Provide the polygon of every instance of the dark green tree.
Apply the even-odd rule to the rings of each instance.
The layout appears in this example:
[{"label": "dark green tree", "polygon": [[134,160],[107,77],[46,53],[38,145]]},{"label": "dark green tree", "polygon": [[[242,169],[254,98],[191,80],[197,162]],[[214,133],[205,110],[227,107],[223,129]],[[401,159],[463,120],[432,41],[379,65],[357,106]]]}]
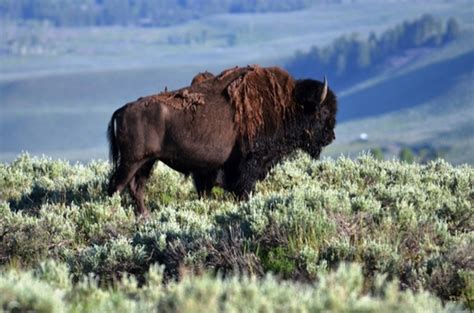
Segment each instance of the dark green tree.
[{"label": "dark green tree", "polygon": [[370,150],[370,152],[374,159],[379,160],[384,160],[384,155],[383,150],[379,147],[375,147]]},{"label": "dark green tree", "polygon": [[458,22],[453,18],[449,19],[445,28],[441,20],[429,15],[424,15],[418,19],[411,21],[407,21],[382,33],[378,37],[372,32],[367,39],[362,39],[356,34],[339,37],[329,46],[322,48],[313,47],[308,53],[298,53],[286,66],[292,74],[298,77],[310,77],[317,78],[323,73],[331,73],[331,84],[336,88],[342,88],[356,81],[367,77],[386,66],[388,60],[394,56],[405,53],[409,49],[437,46],[447,42],[459,36],[460,31]]},{"label": "dark green tree", "polygon": [[399,159],[404,162],[411,163],[413,163],[415,159],[415,156],[412,150],[408,147],[403,147],[405,148],[402,148],[399,154]]},{"label": "dark green tree", "polygon": [[446,31],[444,35],[443,41],[446,42],[452,41],[453,40],[459,37],[460,33],[460,27],[458,21],[454,18],[450,18],[447,23]]}]

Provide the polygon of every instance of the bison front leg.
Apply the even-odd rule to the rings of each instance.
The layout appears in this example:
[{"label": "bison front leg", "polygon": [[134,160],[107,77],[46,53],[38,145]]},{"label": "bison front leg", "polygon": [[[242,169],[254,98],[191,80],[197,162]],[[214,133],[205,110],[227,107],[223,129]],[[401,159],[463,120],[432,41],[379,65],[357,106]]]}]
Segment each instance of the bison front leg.
[{"label": "bison front leg", "polygon": [[203,173],[199,172],[200,173],[196,172],[192,174],[194,184],[199,197],[200,198],[206,197],[206,196],[210,195],[212,189],[216,184],[216,182],[218,174],[217,169],[216,171],[212,171]]},{"label": "bison front leg", "polygon": [[237,171],[231,168],[225,172],[226,184],[226,189],[232,192],[241,200],[247,200],[250,194],[254,191],[255,187],[257,181],[263,179],[268,172],[268,168],[264,162],[255,158],[248,158],[246,161],[242,161]]}]

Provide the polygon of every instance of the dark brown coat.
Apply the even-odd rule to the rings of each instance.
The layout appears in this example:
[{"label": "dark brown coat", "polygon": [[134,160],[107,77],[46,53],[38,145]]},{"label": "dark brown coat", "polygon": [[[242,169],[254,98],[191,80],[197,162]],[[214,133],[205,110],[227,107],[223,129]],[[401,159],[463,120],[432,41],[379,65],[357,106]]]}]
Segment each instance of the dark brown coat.
[{"label": "dark brown coat", "polygon": [[109,124],[108,135],[114,168],[108,191],[110,195],[129,186],[131,194],[137,203],[138,213],[147,213],[143,198],[143,189],[155,162],[159,160],[176,170],[193,177],[198,193],[202,195],[209,191],[217,184],[241,197],[246,197],[252,191],[257,180],[263,179],[274,164],[298,149],[303,149],[316,159],[320,155],[321,149],[333,140],[337,102],[334,94],[323,83],[313,80],[296,81],[285,71],[277,67],[263,68],[255,66],[235,68],[224,71],[220,75],[194,81],[190,87],[141,98],[115,111]]}]

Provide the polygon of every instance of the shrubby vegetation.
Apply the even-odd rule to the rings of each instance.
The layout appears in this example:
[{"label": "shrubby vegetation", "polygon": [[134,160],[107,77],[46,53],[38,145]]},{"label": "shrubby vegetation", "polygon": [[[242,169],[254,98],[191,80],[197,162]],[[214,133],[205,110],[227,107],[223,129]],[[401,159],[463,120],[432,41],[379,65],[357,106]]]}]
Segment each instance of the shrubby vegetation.
[{"label": "shrubby vegetation", "polygon": [[214,277],[208,274],[200,276],[188,275],[180,281],[163,284],[163,267],[151,266],[146,275],[146,283],[141,285],[132,276],[124,276],[107,288],[102,288],[94,276],[83,277],[77,284],[71,284],[68,270],[64,264],[48,261],[40,264],[36,269],[25,272],[10,270],[0,275],[0,303],[5,311],[63,312],[153,312],[316,312],[320,311],[343,312],[424,312],[428,310],[434,312],[447,312],[462,308],[453,304],[443,307],[441,301],[426,292],[416,293],[409,291],[400,291],[396,281],[387,282],[384,276],[378,276],[372,297],[365,296],[362,271],[358,265],[343,265],[335,272],[321,274],[317,284],[302,285],[280,280],[269,274],[260,279],[253,277]]},{"label": "shrubby vegetation", "polygon": [[11,163],[0,165],[0,305],[4,310],[69,311],[95,311],[100,310],[139,311],[156,309],[161,312],[213,311],[236,312],[245,308],[249,311],[275,311],[279,312],[329,310],[337,312],[358,311],[449,311],[473,308],[473,233],[474,169],[469,166],[454,167],[441,160],[422,165],[373,160],[370,156],[362,156],[355,161],[344,158],[314,162],[301,153],[273,170],[267,179],[258,184],[256,193],[246,202],[235,201],[231,195],[215,188],[212,199],[198,200],[190,180],[162,165],[157,166],[147,191],[148,202],[153,211],[150,219],[135,218],[128,195],[109,198],[105,195],[109,166],[108,162],[96,161],[84,165],[22,155]]},{"label": "shrubby vegetation", "polygon": [[331,73],[331,82],[336,88],[345,87],[360,79],[369,77],[382,68],[394,56],[401,56],[412,49],[439,47],[459,37],[460,29],[458,21],[454,18],[450,18],[446,23],[426,13],[418,19],[411,21],[406,21],[389,30],[385,31],[378,36],[372,32],[366,39],[355,33],[349,36],[343,36],[335,40],[328,47],[313,47],[308,53],[298,52],[285,66],[297,77],[318,77],[320,72]]},{"label": "shrubby vegetation", "polygon": [[[446,150],[442,148],[441,149],[437,149],[429,145],[421,145],[419,146],[400,146],[398,153],[398,159],[403,162],[411,163],[416,162],[422,164],[426,164],[432,161],[435,161],[443,157]],[[392,158],[394,157],[390,155],[390,151],[384,147],[379,147],[377,146],[369,149],[370,153],[374,159],[378,160],[382,160]]]}]

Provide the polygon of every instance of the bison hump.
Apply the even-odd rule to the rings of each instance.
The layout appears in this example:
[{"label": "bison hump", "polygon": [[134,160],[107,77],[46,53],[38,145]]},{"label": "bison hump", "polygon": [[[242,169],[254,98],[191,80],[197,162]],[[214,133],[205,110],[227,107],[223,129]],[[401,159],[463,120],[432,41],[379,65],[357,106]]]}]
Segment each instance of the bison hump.
[{"label": "bison hump", "polygon": [[226,88],[226,92],[235,110],[234,122],[238,125],[241,136],[251,143],[253,142],[256,136],[262,133],[271,133],[283,125],[286,118],[294,113],[295,109],[295,104],[293,100],[293,92],[295,85],[293,78],[285,71],[277,67],[264,68],[257,66],[249,66],[245,68],[236,68],[229,70],[223,72],[218,78],[223,79],[227,77],[233,77],[233,79]]},{"label": "bison hump", "polygon": [[205,99],[204,94],[196,92],[191,91],[187,87],[179,90],[171,92],[163,92],[155,96],[154,100],[163,103],[165,103],[178,110],[185,110],[190,109],[195,110],[197,106],[205,105]]}]

